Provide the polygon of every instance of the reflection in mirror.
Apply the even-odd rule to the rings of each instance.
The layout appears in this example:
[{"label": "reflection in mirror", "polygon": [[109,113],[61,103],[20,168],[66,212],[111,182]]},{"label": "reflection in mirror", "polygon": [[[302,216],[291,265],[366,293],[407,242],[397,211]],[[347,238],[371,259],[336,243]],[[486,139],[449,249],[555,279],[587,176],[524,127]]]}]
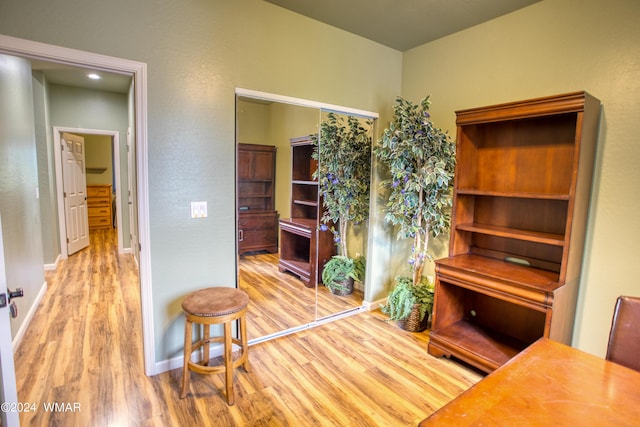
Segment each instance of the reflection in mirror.
[{"label": "reflection in mirror", "polygon": [[317,145],[318,171],[316,175],[319,185],[321,208],[320,229],[326,228],[331,232],[336,250],[332,259],[325,264],[319,279],[317,307],[317,318],[320,319],[360,307],[364,298],[365,269],[370,186],[371,154],[373,131],[373,123],[371,119],[329,111],[323,111]]},{"label": "reflection in mirror", "polygon": [[[318,109],[238,96],[237,101],[237,124],[238,160],[237,171],[239,274],[239,287],[248,293],[251,301],[248,312],[248,339],[252,340],[310,323],[315,320],[316,295],[314,291],[305,287],[297,276],[279,271],[279,219],[291,217],[291,147],[289,139],[293,135],[309,135],[317,132],[320,117]],[[261,198],[270,200],[262,206],[271,208],[264,212],[256,201]]]},{"label": "reflection in mirror", "polygon": [[[337,251],[331,232],[318,229],[322,206],[318,191],[318,184],[313,175],[317,168],[317,161],[311,158],[315,147],[314,138],[318,133],[321,120],[327,117],[315,103],[291,102],[283,97],[267,98],[239,92],[236,101],[237,177],[238,239],[238,287],[248,292],[251,302],[247,313],[249,341],[254,342],[306,327],[318,320],[351,310],[356,310],[362,306],[364,285],[360,284],[352,294],[347,296],[335,296],[321,284],[322,266]],[[349,229],[349,251],[365,255],[367,220]],[[329,249],[320,249],[319,242]]]}]

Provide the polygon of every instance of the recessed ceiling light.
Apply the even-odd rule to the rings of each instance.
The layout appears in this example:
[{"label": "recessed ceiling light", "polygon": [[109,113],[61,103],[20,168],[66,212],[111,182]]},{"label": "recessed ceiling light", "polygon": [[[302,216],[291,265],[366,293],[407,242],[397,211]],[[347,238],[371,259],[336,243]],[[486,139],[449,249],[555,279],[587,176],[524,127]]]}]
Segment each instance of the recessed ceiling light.
[{"label": "recessed ceiling light", "polygon": [[99,74],[92,73],[87,75],[89,79],[97,80],[101,79],[101,76],[97,75]]}]

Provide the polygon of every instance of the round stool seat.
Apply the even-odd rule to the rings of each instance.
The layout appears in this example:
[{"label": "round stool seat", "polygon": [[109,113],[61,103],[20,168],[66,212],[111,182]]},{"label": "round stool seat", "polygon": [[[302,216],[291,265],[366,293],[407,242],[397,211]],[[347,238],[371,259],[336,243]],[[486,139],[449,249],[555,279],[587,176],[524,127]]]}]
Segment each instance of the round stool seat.
[{"label": "round stool seat", "polygon": [[[247,293],[239,289],[224,287],[211,287],[190,293],[183,299],[182,306],[185,317],[185,337],[182,390],[180,397],[184,398],[188,392],[190,379],[189,371],[205,374],[225,373],[227,404],[234,405],[233,382],[233,369],[241,365],[246,372],[250,372],[250,366],[248,358],[248,345],[246,323],[246,313],[249,301]],[[220,365],[210,366],[209,361],[210,344],[221,343],[224,363]],[[197,341],[192,343],[192,332],[193,324],[202,325],[202,337]],[[210,337],[210,325],[223,324],[223,336]],[[239,339],[232,336],[231,323],[239,321]],[[198,363],[191,360],[191,353],[202,348],[202,357]],[[240,349],[240,354],[236,359],[232,356],[234,344]]]},{"label": "round stool seat", "polygon": [[185,312],[194,316],[203,317],[211,317],[228,315],[242,310],[247,307],[249,300],[247,293],[239,289],[223,287],[213,287],[200,290],[192,293],[185,297],[182,303],[182,307]]}]

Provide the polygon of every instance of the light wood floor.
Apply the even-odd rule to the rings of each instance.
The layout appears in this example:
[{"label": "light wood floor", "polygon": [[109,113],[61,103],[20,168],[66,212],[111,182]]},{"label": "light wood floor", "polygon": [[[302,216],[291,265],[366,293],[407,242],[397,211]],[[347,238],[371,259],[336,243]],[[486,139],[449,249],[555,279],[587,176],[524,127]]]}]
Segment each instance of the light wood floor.
[{"label": "light wood floor", "polygon": [[[379,312],[364,313],[250,347],[251,374],[239,368],[235,373],[236,405],[229,408],[223,399],[223,375],[204,376],[192,373],[191,390],[186,399],[179,400],[180,369],[150,377],[144,376],[139,291],[135,267],[130,255],[118,255],[113,232],[93,232],[91,238],[91,247],[63,262],[55,273],[47,273],[49,289],[15,355],[19,401],[36,403],[37,411],[21,413],[21,423],[25,426],[384,426],[412,426],[479,380],[482,375],[450,360],[433,358],[426,353],[427,333],[407,333],[386,322]],[[80,405],[77,412],[47,412],[43,404],[52,402]]]},{"label": "light wood floor", "polygon": [[339,296],[333,294],[325,287],[321,285],[313,288],[307,288],[299,278],[287,272],[279,272],[278,267],[278,254],[254,254],[240,257],[239,264],[239,287],[247,292],[251,302],[249,306],[247,315],[248,323],[248,336],[249,340],[261,337],[306,324],[319,319],[362,306],[363,292],[356,289],[351,295]]}]

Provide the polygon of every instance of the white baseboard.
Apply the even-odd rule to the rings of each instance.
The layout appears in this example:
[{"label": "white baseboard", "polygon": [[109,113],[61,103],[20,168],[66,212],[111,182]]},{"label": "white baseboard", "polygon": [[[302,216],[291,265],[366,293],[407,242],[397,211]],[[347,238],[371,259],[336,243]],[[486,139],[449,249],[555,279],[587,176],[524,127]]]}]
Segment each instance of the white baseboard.
[{"label": "white baseboard", "polygon": [[61,259],[61,255],[58,255],[54,263],[52,264],[44,264],[44,269],[45,271],[56,270]]},{"label": "white baseboard", "polygon": [[363,305],[367,311],[370,311],[378,309],[382,305],[386,304],[386,298],[384,298],[379,300],[370,302],[368,301],[363,301]]},{"label": "white baseboard", "polygon": [[[176,357],[158,362],[155,363],[153,373],[151,373],[151,377],[152,376],[168,371],[184,367],[183,366],[183,362],[184,358],[182,355]],[[210,358],[221,356],[223,355],[223,345],[219,344],[210,347]],[[192,361],[196,362],[200,360],[202,356],[202,349],[198,352],[194,352],[192,355]],[[233,347],[233,352],[240,348],[234,344]]]},{"label": "white baseboard", "polygon": [[38,308],[40,303],[46,292],[48,287],[46,280],[41,287],[34,301],[26,315],[21,325],[16,334],[13,338],[12,345],[14,352],[18,346],[27,330],[29,325],[33,318]]}]

